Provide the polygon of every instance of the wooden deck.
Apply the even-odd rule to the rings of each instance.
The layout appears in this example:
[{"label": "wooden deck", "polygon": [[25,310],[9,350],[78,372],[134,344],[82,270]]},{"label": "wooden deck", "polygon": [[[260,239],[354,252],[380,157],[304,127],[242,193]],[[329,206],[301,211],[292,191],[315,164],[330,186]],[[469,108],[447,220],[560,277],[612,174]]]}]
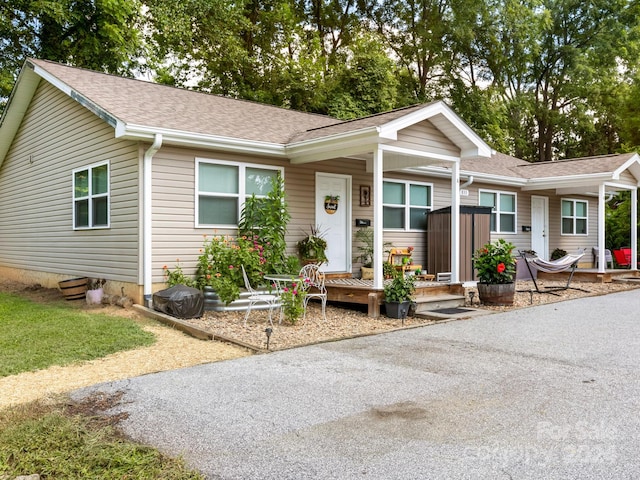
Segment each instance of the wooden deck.
[{"label": "wooden deck", "polygon": [[[599,273],[597,269],[583,268],[577,268],[574,273],[573,277],[573,281],[599,283],[609,283],[617,279],[632,278],[640,278],[640,271],[633,271],[626,269],[607,269],[605,273]],[[571,272],[562,272],[550,274],[551,273],[538,272],[538,278],[549,280],[566,280]]]},{"label": "wooden deck", "polygon": [[[328,274],[325,283],[329,301],[364,305],[368,305],[368,316],[375,318],[380,317],[380,306],[384,304],[384,293],[382,289],[374,289],[372,280],[365,280],[352,278],[347,274]],[[572,281],[581,282],[608,283],[620,279],[640,279],[640,271],[633,271],[621,269],[608,270],[603,274],[599,273],[597,269],[579,268],[575,271]],[[465,295],[465,290],[461,283],[451,284],[447,282],[416,281],[416,298],[449,294],[450,295]],[[561,272],[552,274],[538,272],[538,279],[566,281],[570,272]]]},{"label": "wooden deck", "polygon": [[[368,316],[375,318],[380,317],[380,306],[384,304],[384,290],[373,288],[373,280],[364,280],[360,279],[328,276],[325,282],[329,301],[357,304],[368,305]],[[451,294],[464,295],[464,289],[461,284],[451,284],[443,282],[415,281],[416,288],[415,297],[434,295]],[[390,282],[389,279],[384,282]]]}]

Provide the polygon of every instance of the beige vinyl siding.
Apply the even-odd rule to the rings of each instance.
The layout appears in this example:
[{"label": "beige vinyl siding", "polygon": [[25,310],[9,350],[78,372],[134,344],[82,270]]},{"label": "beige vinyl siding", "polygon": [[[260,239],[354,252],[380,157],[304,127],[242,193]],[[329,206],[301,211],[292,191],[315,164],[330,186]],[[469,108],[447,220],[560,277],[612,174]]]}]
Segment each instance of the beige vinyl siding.
[{"label": "beige vinyl siding", "polygon": [[196,227],[195,209],[196,205],[196,158],[237,162],[243,162],[261,165],[271,165],[284,166],[284,162],[261,158],[200,150],[183,149],[175,147],[162,147],[153,158],[152,177],[153,181],[152,194],[152,249],[153,253],[152,274],[155,291],[164,287],[163,267],[174,268],[178,262],[187,275],[194,275],[199,254],[206,236],[211,237],[215,235],[237,235],[237,229],[213,229],[205,227]]},{"label": "beige vinyl siding", "polygon": [[[46,82],[41,82],[0,171],[0,188],[3,192],[0,208],[0,262],[3,266],[65,275],[98,277],[138,283],[138,251],[137,166],[138,150],[136,144],[114,139],[114,129]],[[72,219],[73,204],[72,170],[109,160],[110,180],[110,229],[73,230]]]},{"label": "beige vinyl siding", "polygon": [[404,148],[410,148],[418,151],[434,153],[458,157],[460,156],[460,149],[454,144],[439,130],[430,122],[426,120],[406,128],[399,131],[397,137],[397,141],[392,145]]},{"label": "beige vinyl siding", "polygon": [[[556,247],[562,249],[570,253],[574,253],[578,250],[585,249],[587,257],[593,254],[591,248],[597,245],[597,208],[598,202],[596,198],[576,195],[568,195],[564,196],[555,196],[551,198],[549,204],[550,216],[550,238],[549,243],[550,255]],[[561,199],[570,199],[586,201],[588,205],[588,212],[587,235],[561,235]]]}]

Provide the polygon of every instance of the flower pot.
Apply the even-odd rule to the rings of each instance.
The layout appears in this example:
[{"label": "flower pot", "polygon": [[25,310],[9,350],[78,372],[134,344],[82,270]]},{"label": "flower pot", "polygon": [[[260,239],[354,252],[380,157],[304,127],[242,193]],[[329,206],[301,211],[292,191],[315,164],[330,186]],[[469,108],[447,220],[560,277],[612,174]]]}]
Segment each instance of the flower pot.
[{"label": "flower pot", "polygon": [[77,300],[84,299],[86,294],[87,289],[88,277],[82,277],[80,278],[70,279],[58,282],[59,288],[66,300]]},{"label": "flower pot", "polygon": [[407,300],[403,302],[385,302],[385,306],[386,312],[387,317],[400,319],[402,318],[406,318],[410,308],[411,302]]},{"label": "flower pot", "polygon": [[500,284],[494,284],[478,283],[477,285],[479,298],[482,303],[486,305],[496,305],[498,306],[513,305],[515,290],[515,282],[510,283]]},{"label": "flower pot", "polygon": [[101,304],[104,293],[104,292],[103,288],[99,288],[97,289],[87,290],[86,293],[86,303],[90,305],[96,304]]},{"label": "flower pot", "polygon": [[364,280],[373,280],[374,276],[373,275],[373,268],[370,267],[366,267],[362,266],[361,269],[361,278]]}]

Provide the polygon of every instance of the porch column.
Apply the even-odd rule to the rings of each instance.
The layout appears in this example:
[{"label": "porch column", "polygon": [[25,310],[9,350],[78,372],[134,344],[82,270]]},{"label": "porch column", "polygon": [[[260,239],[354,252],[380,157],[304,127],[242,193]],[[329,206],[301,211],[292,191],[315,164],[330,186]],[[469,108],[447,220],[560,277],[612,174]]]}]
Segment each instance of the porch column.
[{"label": "porch column", "polygon": [[637,213],[637,187],[631,190],[631,217],[630,221],[631,237],[631,270],[637,270],[637,244],[638,240],[637,235],[637,226],[638,222]]},{"label": "porch column", "polygon": [[598,250],[599,254],[598,259],[598,273],[605,273],[606,269],[605,240],[605,184],[599,184],[598,205]]},{"label": "porch column", "polygon": [[460,188],[459,162],[457,161],[452,165],[451,186],[451,271],[451,283],[459,282],[460,252],[460,197],[459,186]]},{"label": "porch column", "polygon": [[372,193],[373,201],[373,226],[374,236],[373,269],[373,285],[374,289],[382,289],[384,284],[383,279],[383,262],[382,258],[383,254],[383,185],[383,152],[381,148],[376,148],[373,153],[373,189]]}]

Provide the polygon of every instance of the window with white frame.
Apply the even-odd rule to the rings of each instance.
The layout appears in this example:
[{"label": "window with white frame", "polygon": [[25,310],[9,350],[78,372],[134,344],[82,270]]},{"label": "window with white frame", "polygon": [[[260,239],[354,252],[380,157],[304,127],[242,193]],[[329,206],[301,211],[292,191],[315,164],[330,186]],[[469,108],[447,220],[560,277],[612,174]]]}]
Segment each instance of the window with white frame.
[{"label": "window with white frame", "polygon": [[588,217],[588,202],[583,200],[565,199],[561,199],[561,234],[566,235],[587,235]]},{"label": "window with white frame", "polygon": [[432,208],[432,193],[433,189],[431,184],[401,181],[383,181],[383,228],[388,229],[413,230],[426,230],[427,224],[426,215]]},{"label": "window with white frame", "polygon": [[109,206],[110,202],[109,173],[109,162],[103,162],[80,169],[73,170],[73,220],[74,228],[78,229],[93,228],[104,228],[109,227]]},{"label": "window with white frame", "polygon": [[516,193],[508,192],[481,190],[479,193],[479,205],[492,208],[490,223],[490,228],[491,232],[500,233],[516,233],[516,208],[517,202]]},{"label": "window with white frame", "polygon": [[197,226],[237,226],[245,199],[253,194],[258,198],[267,196],[272,187],[272,180],[277,176],[278,172],[282,172],[283,168],[233,162],[196,159],[197,169],[197,187],[196,216]]}]

